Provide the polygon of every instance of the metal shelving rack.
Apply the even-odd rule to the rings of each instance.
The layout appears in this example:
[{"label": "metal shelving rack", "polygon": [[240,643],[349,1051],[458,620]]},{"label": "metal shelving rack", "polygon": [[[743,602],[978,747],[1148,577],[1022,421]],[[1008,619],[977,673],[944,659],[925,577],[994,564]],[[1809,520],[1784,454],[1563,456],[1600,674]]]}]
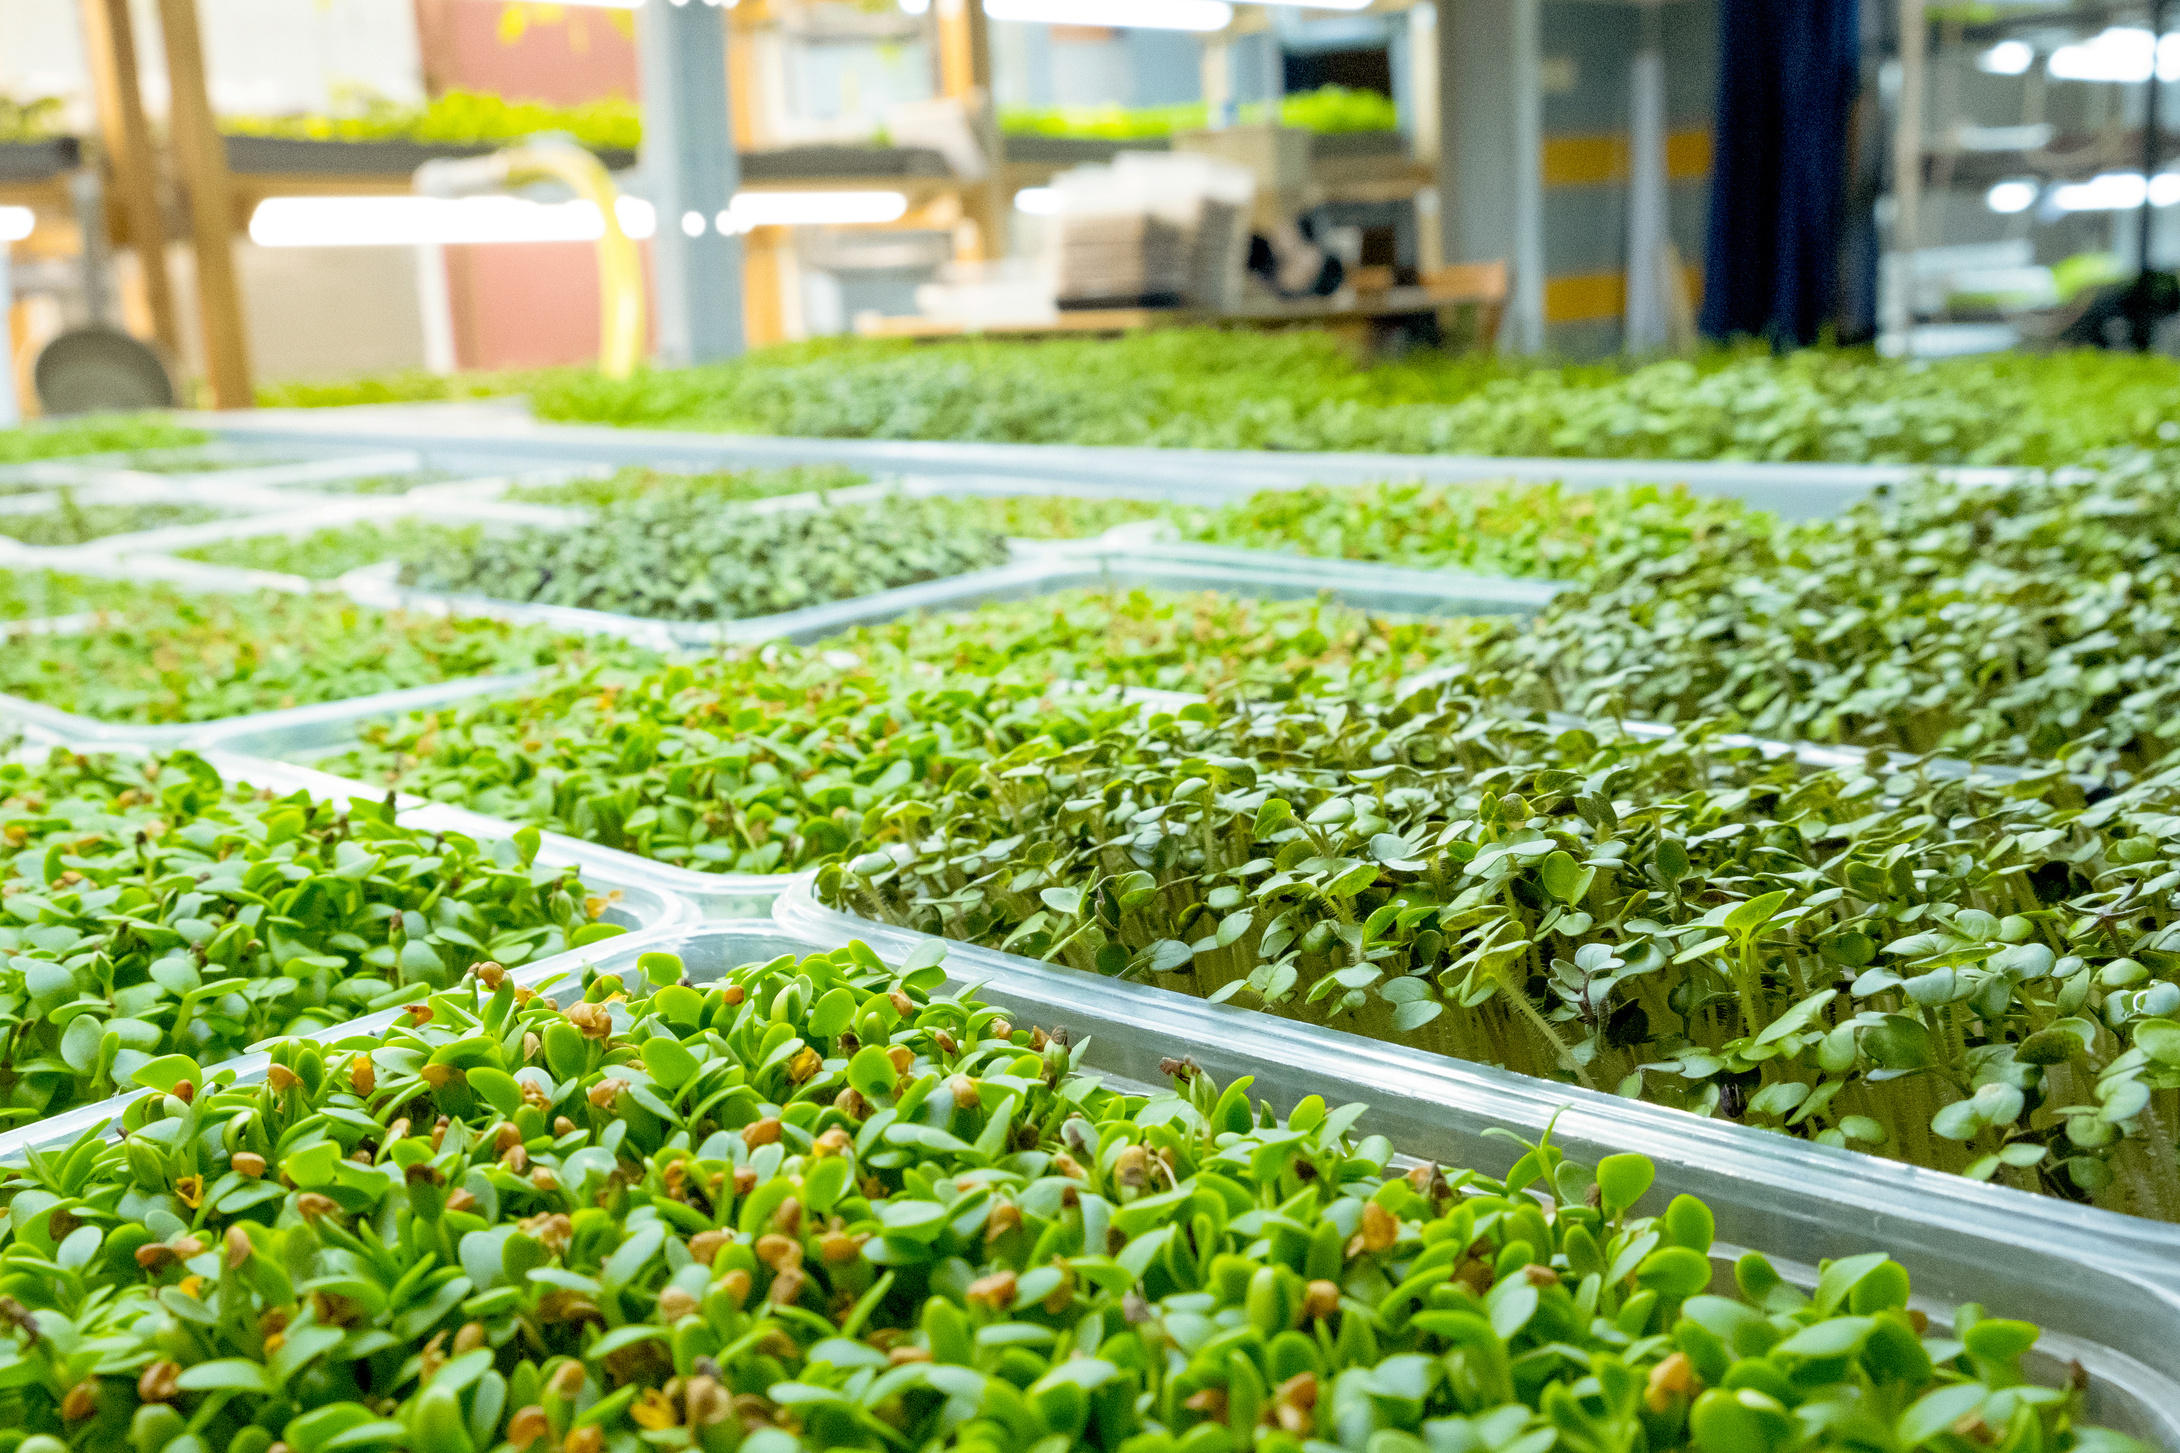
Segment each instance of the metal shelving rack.
[{"label": "metal shelving rack", "polygon": [[[1987,326],[1996,337],[2150,348],[2160,312],[2171,312],[2169,279],[2159,271],[2153,182],[2170,159],[2164,89],[2176,81],[2169,49],[2170,0],[2098,0],[2094,3],[2002,7],[1997,13],[1959,19],[1917,0],[1904,0],[1893,102],[1892,226],[1884,326],[1899,340],[1926,322],[1949,319]],[[1959,310],[1929,296],[1954,265],[1983,278],[2026,280],[2055,256],[2089,251],[2107,218],[2109,246],[2121,269],[2103,282],[2130,281],[2125,289],[2099,288],[2087,307],[2013,304]],[[2151,76],[2053,71],[2054,56],[2118,29],[2148,30]],[[2069,203],[2066,192],[2114,176],[2140,179],[2140,198],[2121,206]],[[2004,218],[2004,242],[1955,240],[1961,231],[1975,232],[1984,211]],[[2017,78],[2022,88],[2015,116],[1992,116],[2009,101],[1999,89]]]}]

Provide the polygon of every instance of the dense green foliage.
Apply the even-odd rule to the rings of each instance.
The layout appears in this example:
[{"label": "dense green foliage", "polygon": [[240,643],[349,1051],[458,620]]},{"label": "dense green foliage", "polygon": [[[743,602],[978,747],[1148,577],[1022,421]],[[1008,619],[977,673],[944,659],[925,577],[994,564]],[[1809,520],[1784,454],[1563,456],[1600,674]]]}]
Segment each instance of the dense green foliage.
[{"label": "dense green foliage", "polygon": [[1493,627],[1482,621],[1439,619],[1394,622],[1327,601],[1264,602],[1214,592],[1114,591],[1082,589],[960,612],[927,615],[850,631],[812,650],[828,659],[847,650],[882,672],[940,671],[1043,685],[1069,682],[1276,699],[1307,695],[1382,692],[1404,676],[1475,649]]},{"label": "dense green foliage", "polygon": [[935,792],[955,773],[1068,721],[1083,731],[1123,710],[1094,695],[1047,696],[1070,682],[1285,696],[1339,686],[1375,690],[1435,658],[1435,644],[1479,629],[1466,621],[1392,624],[1333,606],[1236,602],[1220,596],[1083,592],[856,630],[803,650],[775,645],[648,672],[605,670],[525,696],[459,704],[362,726],[357,747],[322,764],[334,771],[704,871],[771,873],[803,869],[848,846],[865,816]]},{"label": "dense green foliage", "polygon": [[1629,486],[1570,493],[1559,486],[1510,483],[1487,485],[1390,484],[1362,487],[1267,491],[1216,511],[1177,511],[1183,535],[1205,543],[1481,574],[1571,580],[1616,574],[1627,557],[1666,558],[1724,531],[1737,541],[1770,526],[1770,518],[1733,500],[1698,498],[1681,487]]},{"label": "dense green foliage", "polygon": [[[463,677],[583,663],[593,642],[543,629],[484,619],[379,612],[330,596],[190,596],[161,593],[141,603],[103,614],[87,631],[11,636],[0,654],[0,691],[108,722],[149,725],[197,722],[358,697]],[[618,659],[646,659],[633,647],[606,643]]]},{"label": "dense green foliage", "polygon": [[331,581],[357,568],[407,557],[463,550],[482,538],[482,526],[450,524],[410,518],[397,518],[382,524],[363,522],[327,527],[297,537],[281,534],[239,537],[176,550],[178,557],[219,565],[296,575],[314,581]]},{"label": "dense green foliage", "polygon": [[[152,1074],[121,1146],[89,1137],[23,1167],[8,1216],[7,1421],[36,1435],[18,1453],[131,1443],[144,1453],[399,1448],[425,1453],[550,1447],[572,1453],[1086,1449],[1098,1453],[1297,1453],[1307,1445],[1393,1453],[1562,1446],[1737,1453],[2001,1445],[2017,1453],[2141,1453],[2132,1439],[2080,1426],[2080,1391],[2032,1384],[2020,1366],[2039,1329],[1963,1305],[1943,1331],[1909,1308],[1909,1275],[1878,1250],[1828,1263],[1807,1295],[1753,1252],[1733,1265],[1734,1290],[1714,1295],[1714,1217],[1691,1196],[1638,1216],[1655,1171],[1638,1155],[1581,1167],[1541,1142],[1502,1180],[1431,1166],[1390,1174],[1390,1142],[1349,1137],[1366,1108],[1303,1100],[1287,1120],[1181,1065],[1171,1092],[1125,1095],[1078,1071],[1082,1050],[966,995],[947,995],[932,963],[896,975],[859,942],[830,954],[743,967],[698,988],[670,954],[537,996],[490,964],[382,1034],[280,1046],[263,1085]],[[1541,1180],[1558,1200],[1548,1217],[1525,1192]]]},{"label": "dense green foliage", "polygon": [[574,873],[535,863],[536,835],[493,845],[396,826],[382,803],[340,811],[300,793],[283,797],[223,782],[208,764],[186,753],[147,763],[54,752],[46,762],[0,764],[0,1106],[0,1118],[30,1120],[111,1095],[165,1055],[183,1054],[211,1064],[272,1035],[309,1032],[448,985],[482,955],[517,964],[622,931],[593,921],[604,900],[588,899]]},{"label": "dense green foliage", "polygon": [[181,426],[158,414],[112,415],[92,415],[40,423],[16,429],[0,429],[0,466],[110,452],[185,446],[202,443],[208,438],[203,432]]},{"label": "dense green foliage", "polygon": [[503,536],[485,535],[454,548],[405,553],[401,581],[422,589],[588,609],[677,621],[719,621],[769,615],[1002,564],[1009,558],[1004,539],[993,531],[955,523],[944,503],[894,497],[874,504],[762,513],[721,503],[697,490],[645,492],[603,507],[579,530],[533,528]]},{"label": "dense green foliage", "polygon": [[1035,539],[1077,539],[1097,536],[1116,526],[1172,515],[1170,507],[1135,499],[1082,497],[1058,495],[981,496],[971,495],[933,501],[961,523],[998,532],[1009,537]]},{"label": "dense green foliage", "polygon": [[72,490],[63,488],[53,509],[29,513],[0,513],[0,534],[28,545],[47,547],[75,546],[109,536],[201,523],[222,517],[223,511],[205,505],[170,503],[84,504],[77,501]]},{"label": "dense green foliage", "polygon": [[1530,629],[1509,633],[1497,656],[1523,699],[1584,713],[1675,720],[1711,717],[1772,736],[2035,757],[2077,753],[2077,765],[2138,767],[2166,753],[2180,726],[2180,468],[2145,456],[2080,483],[1962,489],[1927,483],[1882,493],[1836,519],[1775,532],[1735,521],[1659,553],[1636,542],[1597,567],[1590,587],[1561,596]]},{"label": "dense green foliage", "polygon": [[41,570],[0,570],[0,620],[34,619],[72,614],[87,610],[125,606],[143,598],[141,588],[130,582],[76,576]]},{"label": "dense green foliage", "polygon": [[495,94],[453,88],[420,107],[372,97],[360,111],[348,115],[222,116],[219,125],[226,133],[327,141],[407,141],[457,145],[513,143],[541,133],[563,133],[591,149],[634,151],[641,145],[641,110],[635,102],[614,97],[569,107],[534,101],[512,101]]},{"label": "dense green foliage", "polygon": [[26,143],[39,141],[64,134],[65,99],[58,96],[47,96],[24,99],[0,95],[0,143]]},{"label": "dense green foliage", "polygon": [[[1117,105],[1046,108],[1010,107],[1001,109],[1000,126],[1004,134],[1098,139],[1122,141],[1168,137],[1177,132],[1203,129],[1210,123],[1207,105],[1201,102],[1130,108]],[[1392,99],[1377,92],[1329,84],[1313,91],[1291,93],[1282,98],[1278,116],[1283,125],[1325,134],[1398,131],[1400,118]],[[1268,107],[1263,103],[1248,103],[1239,108],[1243,122],[1263,121]]]},{"label": "dense green foliage", "polygon": [[2099,352],[1984,356],[1931,362],[1882,359],[1864,352],[1812,349],[1786,355],[1728,352],[1638,366],[1543,366],[1471,356],[1421,355],[1365,367],[1327,335],[1168,329],[1111,340],[909,342],[829,339],[765,350],[735,363],[640,374],[618,383],[585,368],[443,378],[414,372],[343,384],[274,386],[263,393],[269,403],[309,405],[526,393],[546,419],[808,436],[1642,458],[2076,464],[2098,449],[2180,438],[2180,365],[2168,358]]},{"label": "dense green foliage", "polygon": [[597,508],[640,496],[675,495],[722,500],[746,500],[850,488],[868,483],[868,476],[847,467],[818,465],[686,475],[639,467],[623,469],[603,478],[582,478],[555,484],[515,485],[503,497],[518,502]]},{"label": "dense green foliage", "polygon": [[340,774],[554,830],[698,871],[776,873],[806,868],[850,844],[866,811],[935,790],[954,771],[1029,738],[1051,720],[1036,686],[973,680],[917,686],[845,668],[824,655],[769,648],[646,673],[603,671],[531,696],[457,705],[361,727],[359,747],[322,765]]},{"label": "dense green foliage", "polygon": [[821,894],[861,913],[1106,974],[1127,974],[1427,1048],[1974,1175],[2180,1221],[2180,929],[2173,926],[2180,777],[2169,774],[2090,800],[2055,768],[2011,782],[1965,781],[1915,759],[1820,773],[1719,743],[1698,727],[1661,742],[1549,726],[1494,705],[1466,680],[1380,708],[1357,703],[1228,714],[1208,706],[1025,743],[915,802],[864,818],[866,852],[820,872]]}]

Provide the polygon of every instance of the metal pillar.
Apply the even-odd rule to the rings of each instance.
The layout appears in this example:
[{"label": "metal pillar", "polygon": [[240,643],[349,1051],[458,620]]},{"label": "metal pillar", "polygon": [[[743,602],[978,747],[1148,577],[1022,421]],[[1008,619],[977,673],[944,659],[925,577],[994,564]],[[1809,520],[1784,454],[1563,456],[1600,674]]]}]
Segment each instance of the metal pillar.
[{"label": "metal pillar", "polygon": [[1667,299],[1669,241],[1664,60],[1660,9],[1654,1],[1641,7],[1642,44],[1630,67],[1630,157],[1627,280],[1623,348],[1630,353],[1654,353],[1672,342]]},{"label": "metal pillar", "polygon": [[726,44],[726,11],[711,0],[657,0],[637,10],[644,125],[641,165],[657,214],[652,249],[657,318],[656,361],[667,366],[733,359],[744,351],[743,247],[730,225],[728,210],[740,184],[739,161],[731,131]]},{"label": "metal pillar", "polygon": [[1914,320],[1915,261],[1920,245],[1920,223],[1923,170],[1923,105],[1926,71],[1927,24],[1923,0],[1899,0],[1899,85],[1894,135],[1894,169],[1891,286],[1885,291],[1883,327],[1907,352]]},{"label": "metal pillar", "polygon": [[1512,352],[1534,354],[1544,350],[1546,319],[1542,157],[1542,0],[1512,0],[1512,64],[1514,76],[1513,141],[1513,289],[1506,325],[1508,346]]},{"label": "metal pillar", "polygon": [[2150,7],[2151,65],[2146,85],[2142,164],[2145,192],[2139,211],[2136,243],[2137,297],[2131,320],[2132,343],[2137,351],[2148,352],[2153,347],[2159,314],[2153,306],[2153,244],[2154,206],[2151,193],[2163,161],[2163,130],[2161,122],[2161,98],[2164,85],[2159,66],[2162,39],[2166,32],[2167,0],[2153,0]]}]

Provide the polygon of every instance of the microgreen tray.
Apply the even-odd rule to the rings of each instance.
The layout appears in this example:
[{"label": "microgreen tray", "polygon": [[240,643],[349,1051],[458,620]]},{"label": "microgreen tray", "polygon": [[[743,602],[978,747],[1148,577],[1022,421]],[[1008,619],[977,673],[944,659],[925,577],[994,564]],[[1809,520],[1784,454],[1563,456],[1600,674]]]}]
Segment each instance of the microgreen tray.
[{"label": "microgreen tray", "polygon": [[[2171,1349],[2180,1343],[2180,1228],[2148,1222],[1499,1070],[968,945],[943,940],[950,974],[981,986],[983,996],[1094,1039],[1092,1064],[1110,1072],[1156,1082],[1160,1059],[1189,1055],[1218,1079],[1249,1073],[1274,1101],[1311,1094],[1370,1103],[1374,1123],[1406,1153],[1466,1166],[1503,1170],[1516,1152],[1484,1132],[1500,1125],[1531,1139],[1551,1126],[1554,1141],[1578,1159],[1637,1151],[1657,1163],[1661,1191],[1692,1193],[1712,1206],[1722,1240],[1810,1263],[1882,1247],[1908,1267],[1919,1290],[1946,1304],[2005,1294],[2011,1308],[2066,1340],[2062,1354],[2090,1371],[2097,1416],[2168,1448],[2180,1450],[2180,1383],[2171,1373]],[[800,883],[779,899],[774,918],[788,931],[834,946],[859,938],[891,960],[940,941],[825,907]]]},{"label": "microgreen tray", "polygon": [[1403,615],[1530,614],[1548,602],[1557,587],[1550,584],[1199,547],[1077,545],[1054,546],[1015,542],[1016,559],[1008,565],[775,615],[723,622],[680,623],[576,609],[416,591],[395,584],[393,569],[376,565],[343,577],[340,585],[358,602],[384,608],[441,609],[624,638],[656,646],[688,648],[779,640],[808,644],[845,630],[922,611],[945,611],[1082,587],[1148,588],[1183,591],[1213,589],[1268,599],[1307,599],[1326,592],[1341,603],[1380,613]]},{"label": "microgreen tray", "polygon": [[[355,742],[357,727],[370,720],[398,717],[415,709],[477,696],[517,692],[537,677],[499,677],[486,682],[452,683],[405,693],[268,714],[254,721],[241,717],[194,741],[201,747],[251,759],[305,762],[337,753]],[[543,838],[549,848],[582,853],[583,861],[609,865],[617,880],[640,881],[686,902],[708,919],[766,914],[781,891],[804,875],[698,872],[550,832]],[[471,835],[506,836],[517,830],[517,824],[402,793],[397,799],[418,814],[431,813],[434,821]],[[380,790],[314,771],[309,775],[324,782],[340,782],[352,794],[384,796]],[[428,702],[422,692],[444,692]]]},{"label": "microgreen tray", "polygon": [[[585,888],[605,899],[591,910],[598,921],[620,925],[631,937],[694,918],[691,905],[627,868],[634,860],[565,838],[540,836],[534,858],[540,862],[577,871]],[[322,803],[377,804],[384,795],[310,769],[229,754],[205,753],[203,759],[227,785],[251,787],[278,797],[304,791]],[[457,833],[484,843],[512,837],[512,827],[432,805],[400,805],[397,818],[402,827],[426,833]],[[0,1136],[0,1150],[26,1135],[44,1136],[52,1126],[76,1135],[99,1120],[101,1105],[117,1105],[135,1097],[133,1092],[108,1101],[71,1107]],[[585,950],[580,948],[520,966],[519,972],[538,978],[576,961]],[[49,745],[21,749],[19,760],[43,760]],[[137,757],[142,749],[122,747],[114,755]]]}]

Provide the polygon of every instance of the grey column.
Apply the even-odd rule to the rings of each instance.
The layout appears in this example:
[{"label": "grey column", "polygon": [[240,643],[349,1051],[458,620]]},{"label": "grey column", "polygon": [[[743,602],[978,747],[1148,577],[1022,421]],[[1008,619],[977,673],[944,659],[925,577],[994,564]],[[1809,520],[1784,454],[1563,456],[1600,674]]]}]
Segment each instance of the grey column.
[{"label": "grey column", "polygon": [[641,164],[657,214],[653,261],[658,320],[656,358],[663,366],[710,362],[739,356],[745,349],[743,310],[743,250],[739,236],[720,227],[741,181],[729,107],[725,9],[711,0],[652,0],[637,10],[644,127]]}]

